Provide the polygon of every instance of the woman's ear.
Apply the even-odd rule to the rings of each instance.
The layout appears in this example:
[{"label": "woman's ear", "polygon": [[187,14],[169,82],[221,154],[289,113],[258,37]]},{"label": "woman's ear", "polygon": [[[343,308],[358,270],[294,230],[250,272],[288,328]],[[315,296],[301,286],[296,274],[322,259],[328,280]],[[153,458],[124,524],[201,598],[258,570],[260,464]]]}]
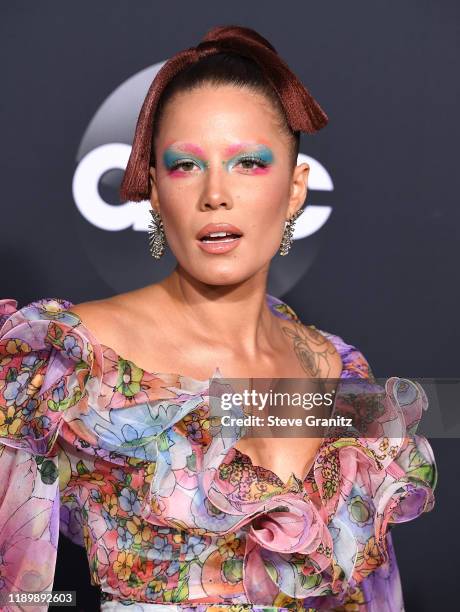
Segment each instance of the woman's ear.
[{"label": "woman's ear", "polygon": [[293,171],[290,193],[289,203],[287,213],[287,218],[291,218],[293,214],[299,210],[306,200],[308,188],[307,187],[310,167],[307,163],[303,163],[296,166]]},{"label": "woman's ear", "polygon": [[149,179],[150,197],[150,201],[153,209],[160,213],[158,193],[157,185],[156,180],[156,170],[154,166],[150,166],[149,171]]}]

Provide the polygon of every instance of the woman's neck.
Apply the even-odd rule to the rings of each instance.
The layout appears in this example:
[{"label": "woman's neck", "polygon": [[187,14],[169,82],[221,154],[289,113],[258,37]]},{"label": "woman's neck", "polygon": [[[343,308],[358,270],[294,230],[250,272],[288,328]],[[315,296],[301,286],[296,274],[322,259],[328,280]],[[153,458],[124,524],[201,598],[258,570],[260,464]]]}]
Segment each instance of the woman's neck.
[{"label": "woman's neck", "polygon": [[283,341],[280,325],[268,306],[266,299],[266,274],[261,274],[237,285],[209,285],[190,278],[178,266],[170,276],[154,286],[156,291],[161,291],[163,305],[171,315],[172,320],[181,321],[188,334],[204,342],[215,343],[218,338],[219,347],[226,347],[230,350],[237,349],[249,359],[256,358],[260,351],[266,349],[268,344],[272,347],[274,343]]}]

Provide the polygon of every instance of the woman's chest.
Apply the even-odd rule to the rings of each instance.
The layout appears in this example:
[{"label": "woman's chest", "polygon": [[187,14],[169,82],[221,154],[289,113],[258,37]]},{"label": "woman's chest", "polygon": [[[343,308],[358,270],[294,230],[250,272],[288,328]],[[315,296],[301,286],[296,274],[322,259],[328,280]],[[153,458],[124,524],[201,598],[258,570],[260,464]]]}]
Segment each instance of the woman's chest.
[{"label": "woman's chest", "polygon": [[118,352],[148,373],[174,373],[197,380],[205,380],[212,377],[217,367],[226,378],[318,378],[340,376],[341,368],[341,360],[333,344],[322,335],[320,342],[313,337],[314,330],[300,332],[301,328],[308,330],[305,326],[292,326],[289,322],[282,327],[286,336],[282,341],[272,345],[266,343],[262,346],[250,351],[237,345],[230,347],[221,345],[218,340],[203,342],[188,339],[182,334],[177,334],[170,330],[167,335],[159,334],[150,339],[145,335],[126,338]]}]

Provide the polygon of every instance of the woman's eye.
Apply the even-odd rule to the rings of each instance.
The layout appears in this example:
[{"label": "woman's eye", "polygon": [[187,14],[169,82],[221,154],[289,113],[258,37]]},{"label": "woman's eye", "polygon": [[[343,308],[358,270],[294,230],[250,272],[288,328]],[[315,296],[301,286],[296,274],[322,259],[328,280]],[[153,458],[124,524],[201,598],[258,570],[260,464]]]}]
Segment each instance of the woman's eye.
[{"label": "woman's eye", "polygon": [[[262,160],[255,158],[243,158],[245,159],[241,159],[239,163],[243,165],[244,169],[250,170],[254,169],[254,164],[258,167],[266,167],[267,164],[262,161]],[[248,164],[249,165],[244,165],[244,164]]]},{"label": "woman's eye", "polygon": [[[241,164],[244,170],[253,170],[258,167],[263,168],[267,167],[267,163],[260,159],[256,158],[249,157],[238,160],[237,166]],[[192,160],[185,160],[181,161],[177,161],[171,165],[170,170],[171,171],[183,170],[185,173],[189,173],[193,171],[195,166],[198,167],[196,163]]]},{"label": "woman's eye", "polygon": [[191,161],[180,161],[182,162],[177,162],[171,166],[170,170],[173,171],[179,169],[183,169],[186,171],[192,170],[195,165],[195,162]]}]

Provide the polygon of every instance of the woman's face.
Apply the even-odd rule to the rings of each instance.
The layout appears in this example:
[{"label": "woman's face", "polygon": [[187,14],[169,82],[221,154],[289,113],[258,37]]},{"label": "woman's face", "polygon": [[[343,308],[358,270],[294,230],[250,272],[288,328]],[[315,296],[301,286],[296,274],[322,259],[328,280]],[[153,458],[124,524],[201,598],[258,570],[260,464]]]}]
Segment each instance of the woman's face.
[{"label": "woman's face", "polygon": [[[278,251],[287,219],[303,204],[307,192],[308,164],[301,164],[292,171],[288,136],[280,132],[274,111],[265,97],[246,88],[213,85],[201,87],[190,92],[177,94],[167,103],[155,145],[156,168],[151,168],[152,187],[151,204],[161,214],[167,241],[179,264],[191,277],[210,285],[230,285],[243,282],[263,270],[268,271],[270,261]],[[200,230],[209,223],[227,223],[237,227],[242,235],[235,243],[213,242],[209,247],[196,238]],[[219,251],[224,244],[234,244],[234,249]]]}]

